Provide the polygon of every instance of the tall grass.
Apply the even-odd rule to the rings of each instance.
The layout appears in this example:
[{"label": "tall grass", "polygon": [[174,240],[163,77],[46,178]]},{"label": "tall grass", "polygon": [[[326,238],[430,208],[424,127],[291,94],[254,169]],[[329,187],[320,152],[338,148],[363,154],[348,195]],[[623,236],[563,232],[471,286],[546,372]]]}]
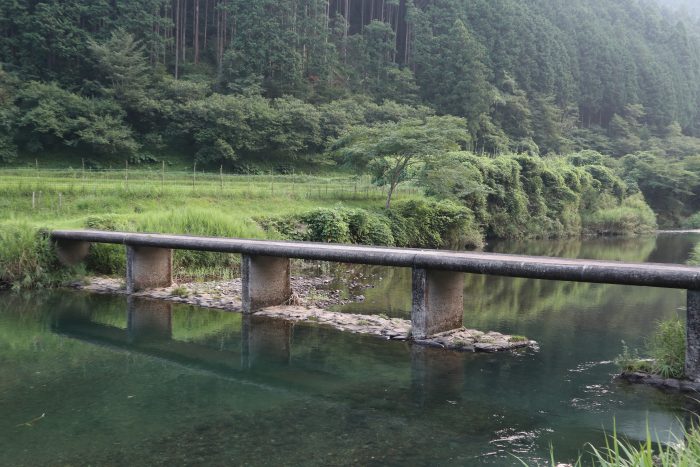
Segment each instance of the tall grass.
[{"label": "tall grass", "polygon": [[[685,432],[682,439],[677,439],[672,443],[665,445],[656,445],[652,440],[652,436],[647,426],[646,438],[643,443],[637,444],[621,439],[615,431],[607,440],[605,448],[596,448],[590,445],[591,453],[591,465],[606,467],[697,467],[700,463],[700,431],[694,428]],[[579,460],[577,466],[584,465],[583,460]]]},{"label": "tall grass", "polygon": [[7,222],[0,224],[0,286],[5,287],[9,286],[15,289],[32,287],[51,286],[61,283],[71,277],[75,272],[75,268],[66,268],[60,267],[53,248],[46,232],[33,227],[24,222]]},{"label": "tall grass", "polygon": [[673,319],[659,323],[655,332],[647,343],[647,349],[648,358],[641,358],[637,350],[631,351],[625,346],[622,354],[615,361],[623,371],[632,372],[639,371],[660,376],[664,378],[683,378],[684,376],[686,338],[685,333],[685,324],[678,319]]}]

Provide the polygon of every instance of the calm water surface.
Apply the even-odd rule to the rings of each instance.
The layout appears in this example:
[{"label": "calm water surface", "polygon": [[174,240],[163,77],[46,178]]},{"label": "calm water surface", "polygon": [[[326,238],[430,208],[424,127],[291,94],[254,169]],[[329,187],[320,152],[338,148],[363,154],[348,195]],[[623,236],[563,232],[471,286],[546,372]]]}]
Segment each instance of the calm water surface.
[{"label": "calm water surface", "polygon": [[[346,465],[520,465],[515,455],[533,465],[546,465],[551,444],[559,461],[575,459],[589,441],[600,445],[612,427],[632,439],[643,439],[647,426],[663,440],[678,432],[695,408],[689,398],[613,381],[616,368],[611,362],[621,351],[623,339],[630,347],[641,347],[658,320],[684,315],[684,291],[473,276],[467,276],[465,291],[465,325],[476,328],[525,335],[540,342],[540,350],[509,354],[459,354],[341,333],[311,325],[296,325],[191,307],[66,291],[0,295],[0,465]],[[685,262],[700,234],[681,234],[654,238],[494,244],[493,251],[630,261]],[[410,308],[410,270],[350,266],[331,287],[342,288],[348,269],[374,280],[377,287],[364,291],[366,302],[341,308],[346,311],[408,317]]]}]

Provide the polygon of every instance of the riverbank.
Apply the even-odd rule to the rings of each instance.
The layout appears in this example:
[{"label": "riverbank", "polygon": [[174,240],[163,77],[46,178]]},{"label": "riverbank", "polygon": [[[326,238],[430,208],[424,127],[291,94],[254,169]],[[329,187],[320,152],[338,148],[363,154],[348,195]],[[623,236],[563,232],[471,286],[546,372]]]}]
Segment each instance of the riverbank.
[{"label": "riverbank", "polygon": [[[331,277],[308,278],[296,276],[291,278],[293,295],[288,304],[281,306],[269,307],[256,312],[256,316],[272,317],[293,322],[314,323],[341,331],[372,336],[383,339],[405,341],[411,340],[411,320],[380,315],[367,315],[336,312],[329,310],[332,306],[364,301],[364,295],[355,295],[344,299],[339,290],[328,290],[325,286],[331,282]],[[202,283],[183,283],[164,288],[157,288],[132,294],[136,296],[240,313],[242,309],[240,278],[228,281],[214,281]],[[465,352],[498,352],[527,348],[538,349],[537,343],[524,337],[461,328],[423,339],[412,340],[414,344]],[[106,277],[93,277],[71,284],[75,289],[102,294],[127,294],[123,280]]]},{"label": "riverbank", "polygon": [[700,382],[691,381],[686,379],[670,378],[664,378],[661,376],[643,372],[628,372],[626,371],[617,376],[617,379],[633,384],[643,384],[665,390],[685,392],[700,392]]}]

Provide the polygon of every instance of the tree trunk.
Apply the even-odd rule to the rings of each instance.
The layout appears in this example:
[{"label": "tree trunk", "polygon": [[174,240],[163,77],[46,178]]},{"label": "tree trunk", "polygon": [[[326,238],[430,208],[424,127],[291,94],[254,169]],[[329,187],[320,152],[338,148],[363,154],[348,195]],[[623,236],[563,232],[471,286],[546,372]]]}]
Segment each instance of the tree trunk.
[{"label": "tree trunk", "polygon": [[390,209],[391,205],[391,199],[394,191],[398,183],[399,182],[396,182],[392,181],[389,186],[385,207],[387,210]]},{"label": "tree trunk", "polygon": [[179,65],[180,40],[180,34],[179,30],[180,24],[180,0],[176,0],[175,15],[176,16],[175,23],[175,78],[177,81],[179,73],[178,71]]},{"label": "tree trunk", "polygon": [[199,45],[199,34],[200,12],[200,0],[195,0],[194,24],[193,38],[194,46],[194,63],[197,64],[199,63],[199,52],[200,54]]}]

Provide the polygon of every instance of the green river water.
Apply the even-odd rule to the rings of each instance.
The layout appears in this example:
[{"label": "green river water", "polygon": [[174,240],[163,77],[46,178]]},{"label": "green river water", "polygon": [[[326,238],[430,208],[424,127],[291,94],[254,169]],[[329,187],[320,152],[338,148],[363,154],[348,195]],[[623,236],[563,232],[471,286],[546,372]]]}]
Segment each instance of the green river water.
[{"label": "green river water", "polygon": [[[601,445],[615,423],[618,432],[632,439],[643,439],[648,426],[662,441],[673,437],[697,410],[691,397],[615,381],[613,360],[622,350],[622,341],[639,349],[660,319],[684,315],[685,291],[474,276],[467,276],[465,291],[465,326],[524,335],[538,341],[541,349],[499,354],[454,353],[339,332],[309,324],[295,325],[175,304],[164,323],[162,305],[70,291],[0,293],[0,465],[407,465],[521,465],[516,456],[531,465],[547,465],[552,445],[558,461],[573,460],[589,443]],[[583,258],[684,263],[700,234],[664,234],[654,238],[494,244],[494,251]],[[410,316],[410,270],[342,265],[373,279],[376,286],[363,292],[367,300],[339,308],[348,312]],[[342,279],[330,287],[342,288]]]}]

